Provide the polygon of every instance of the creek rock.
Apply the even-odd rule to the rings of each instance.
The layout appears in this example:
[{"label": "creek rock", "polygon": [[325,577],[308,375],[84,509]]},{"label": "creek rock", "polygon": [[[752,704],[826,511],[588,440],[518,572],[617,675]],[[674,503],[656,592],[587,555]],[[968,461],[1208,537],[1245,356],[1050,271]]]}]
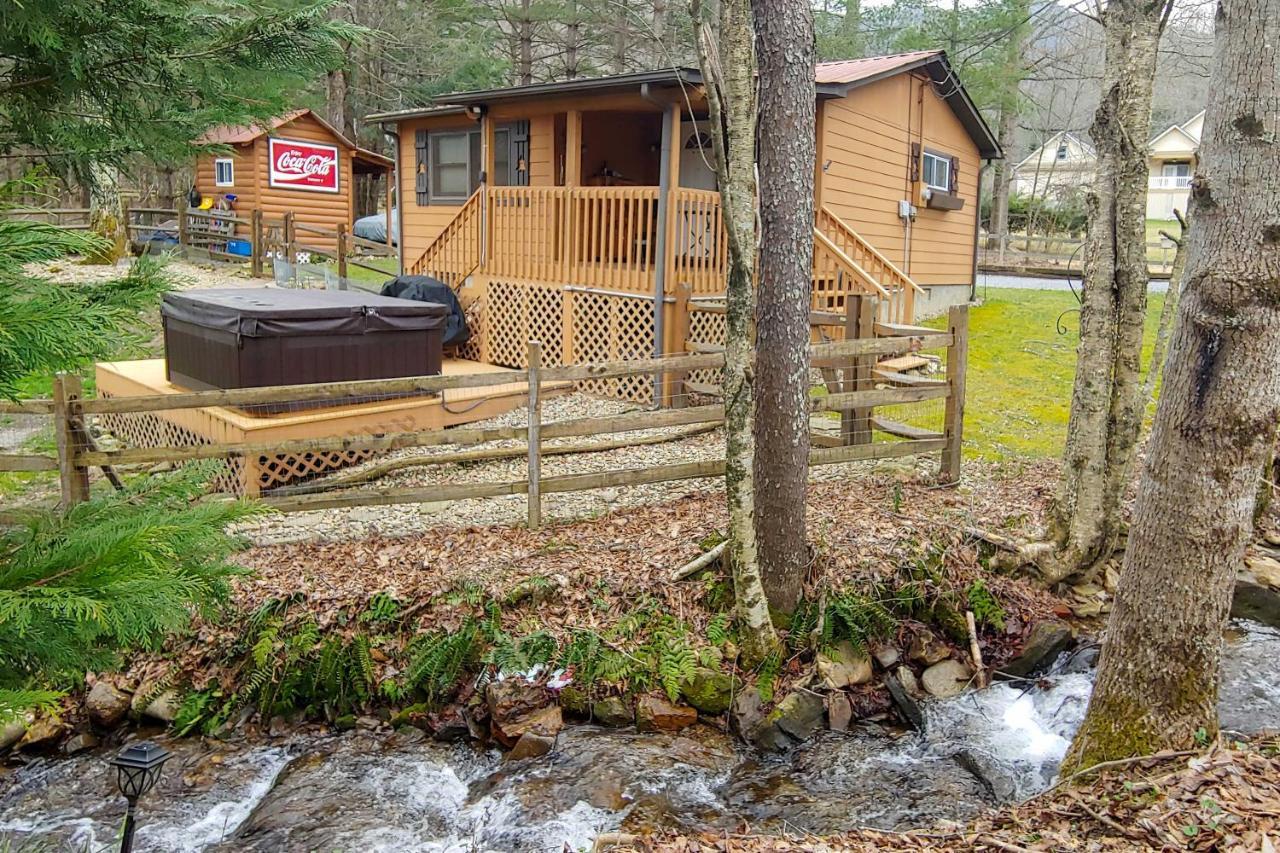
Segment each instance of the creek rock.
[{"label": "creek rock", "polygon": [[[489,684],[486,693],[486,707],[488,711],[490,732],[505,747],[511,747],[525,731],[536,729],[541,733],[554,735],[562,724],[561,711],[550,691],[541,685],[528,682],[522,679],[507,679]],[[544,730],[553,727],[551,731]]]},{"label": "creek rock", "polygon": [[681,697],[690,705],[702,713],[714,716],[725,713],[730,707],[733,696],[733,679],[729,674],[705,667],[698,667],[690,679],[681,686]]},{"label": "creek rock", "polygon": [[1072,630],[1067,623],[1056,620],[1042,620],[1033,623],[1021,653],[998,670],[1001,675],[1022,678],[1028,677],[1051,664],[1056,656],[1068,647],[1073,640]]},{"label": "creek rock", "polygon": [[872,647],[872,656],[883,670],[889,671],[901,661],[901,654],[898,648],[892,645],[886,644],[877,644]]},{"label": "creek rock", "polygon": [[732,702],[729,715],[729,722],[730,730],[744,741],[750,741],[750,735],[764,720],[765,715],[758,690],[753,684],[737,692]]},{"label": "creek rock", "polygon": [[0,727],[0,751],[6,750],[19,742],[25,734],[29,723],[27,720],[14,720]]},{"label": "creek rock", "polygon": [[856,649],[848,640],[840,642],[833,647],[818,654],[816,664],[817,672],[828,689],[836,691],[852,686],[869,682],[872,677],[871,657],[864,651]]},{"label": "creek rock", "polygon": [[21,750],[34,749],[46,749],[51,747],[68,733],[70,726],[57,716],[52,715],[39,718],[29,725],[22,737],[17,744],[17,749]]},{"label": "creek rock", "polygon": [[558,692],[558,701],[563,711],[576,716],[588,716],[591,711],[591,705],[590,698],[584,690],[574,685],[567,685]]},{"label": "creek rock", "polygon": [[506,760],[511,761],[540,757],[549,753],[554,747],[556,739],[554,735],[549,736],[530,731],[528,731],[521,735],[513,747],[505,756]]},{"label": "creek rock", "polygon": [[926,666],[930,666],[948,658],[951,652],[950,647],[943,641],[937,638],[933,632],[927,629],[923,629],[914,635],[908,650],[908,659]]},{"label": "creek rock", "polygon": [[885,677],[884,683],[902,718],[915,729],[924,731],[924,715],[917,699],[919,686],[913,673],[905,666],[900,666],[897,671]]},{"label": "creek rock", "polygon": [[922,674],[921,681],[926,692],[936,698],[951,698],[964,692],[972,676],[972,672],[968,666],[956,660],[945,660],[930,667]]},{"label": "creek rock", "polygon": [[670,702],[664,697],[647,695],[640,697],[636,705],[636,728],[640,731],[677,731],[691,725],[697,721],[697,710],[691,706]]},{"label": "creek rock", "polygon": [[87,715],[92,723],[102,729],[111,729],[122,722],[130,709],[132,696],[105,680],[100,680],[95,683],[86,696],[84,703]]},{"label": "creek rock", "polygon": [[1242,569],[1238,575],[1234,591],[1231,610],[1231,617],[1252,620],[1274,628],[1280,628],[1280,587],[1272,584],[1247,569]]},{"label": "creek rock", "polygon": [[68,755],[73,755],[97,747],[100,742],[99,738],[91,732],[81,732],[68,739],[62,746],[62,751]]},{"label": "creek rock", "polygon": [[1245,567],[1254,577],[1258,581],[1265,585],[1275,589],[1280,589],[1280,562],[1273,557],[1262,555],[1251,555],[1244,558]]},{"label": "creek rock", "polygon": [[131,708],[135,713],[166,723],[171,723],[176,717],[181,704],[179,696],[176,690],[166,690],[155,696],[143,707],[142,703],[148,698],[145,692],[141,689],[132,696]]},{"label": "creek rock", "polygon": [[458,706],[452,705],[443,709],[439,712],[427,715],[426,725],[435,740],[445,742],[452,742],[466,739],[471,733],[467,720]]},{"label": "creek rock", "polygon": [[767,718],[774,726],[799,742],[811,737],[824,723],[825,705],[821,696],[808,690],[793,690],[777,705]]},{"label": "creek rock", "polygon": [[608,696],[594,703],[591,708],[592,716],[603,725],[613,727],[622,727],[634,723],[634,713],[631,706],[622,696]]},{"label": "creek rock", "polygon": [[843,692],[828,694],[827,701],[827,710],[828,728],[833,731],[847,731],[853,717],[853,708],[849,696]]}]

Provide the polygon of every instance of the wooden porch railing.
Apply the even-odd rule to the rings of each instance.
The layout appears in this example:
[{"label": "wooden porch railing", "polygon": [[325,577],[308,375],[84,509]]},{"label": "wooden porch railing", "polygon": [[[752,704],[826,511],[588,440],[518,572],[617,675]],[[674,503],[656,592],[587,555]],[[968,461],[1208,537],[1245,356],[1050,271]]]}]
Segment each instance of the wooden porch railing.
[{"label": "wooden porch railing", "polygon": [[678,188],[671,191],[670,205],[672,266],[674,278],[669,287],[687,284],[694,295],[723,293],[727,266],[727,241],[718,191]]},{"label": "wooden porch railing", "polygon": [[885,318],[888,322],[911,323],[914,318],[914,301],[917,293],[924,293],[920,287],[870,243],[847,225],[843,220],[824,205],[816,213],[815,230],[820,232],[854,264],[890,293],[888,308],[889,316]]},{"label": "wooden porch railing", "polygon": [[482,258],[482,211],[484,187],[483,186],[469,197],[446,227],[428,247],[410,269],[411,274],[430,275],[448,284],[455,289],[479,266]]}]

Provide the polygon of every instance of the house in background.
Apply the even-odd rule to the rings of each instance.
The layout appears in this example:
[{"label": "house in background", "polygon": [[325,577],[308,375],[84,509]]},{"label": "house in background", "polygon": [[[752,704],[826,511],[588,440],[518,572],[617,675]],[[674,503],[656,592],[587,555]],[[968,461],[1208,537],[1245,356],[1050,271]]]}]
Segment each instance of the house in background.
[{"label": "house in background", "polygon": [[[1187,211],[1195,158],[1200,142],[1205,112],[1201,112],[1185,123],[1172,125],[1154,137],[1149,144],[1149,174],[1146,218],[1172,221],[1174,210]],[[1055,134],[1015,167],[1012,188],[1015,194],[1032,195],[1054,199],[1081,188],[1092,181],[1096,163],[1096,152],[1088,142],[1074,133],[1064,131]]]},{"label": "house in background", "polygon": [[1042,145],[1014,167],[1011,187],[1013,194],[1058,199],[1075,192],[1092,179],[1096,162],[1096,152],[1089,142],[1073,132],[1061,131],[1052,136]]},{"label": "house in background", "polygon": [[1194,160],[1200,144],[1205,112],[1201,112],[1183,124],[1171,126],[1156,136],[1149,145],[1150,170],[1147,203],[1147,219],[1174,219],[1173,210],[1187,211]]},{"label": "house in background", "polygon": [[225,152],[198,156],[193,185],[201,195],[215,200],[233,196],[230,208],[243,214],[256,208],[273,219],[291,211],[297,223],[328,230],[351,225],[358,214],[356,202],[356,180],[386,180],[385,193],[389,198],[394,160],[359,147],[309,109],[299,109],[277,117],[266,126],[213,128],[200,141],[228,146]]},{"label": "house in background", "polygon": [[[408,272],[432,275],[454,284],[476,323],[474,356],[489,363],[524,367],[527,341],[540,339],[547,364],[626,359],[686,351],[690,337],[688,301],[723,297],[726,245],[707,129],[707,108],[699,70],[681,68],[446,95],[434,106],[369,116],[398,136],[403,261]],[[885,317],[910,323],[925,307],[967,301],[974,281],[979,174],[983,161],[1000,156],[998,145],[940,50],[820,64],[817,69],[817,127],[815,253],[812,305],[818,310],[841,311],[847,294],[862,293],[878,297]],[[638,386],[619,393],[649,402],[651,392]]]}]

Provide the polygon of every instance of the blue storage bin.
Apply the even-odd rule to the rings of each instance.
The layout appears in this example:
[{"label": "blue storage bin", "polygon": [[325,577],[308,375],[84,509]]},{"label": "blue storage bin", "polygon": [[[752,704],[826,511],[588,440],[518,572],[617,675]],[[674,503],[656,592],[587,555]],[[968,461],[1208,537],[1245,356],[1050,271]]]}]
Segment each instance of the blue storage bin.
[{"label": "blue storage bin", "polygon": [[251,256],[252,250],[250,241],[238,239],[232,239],[227,242],[227,253],[247,257]]}]

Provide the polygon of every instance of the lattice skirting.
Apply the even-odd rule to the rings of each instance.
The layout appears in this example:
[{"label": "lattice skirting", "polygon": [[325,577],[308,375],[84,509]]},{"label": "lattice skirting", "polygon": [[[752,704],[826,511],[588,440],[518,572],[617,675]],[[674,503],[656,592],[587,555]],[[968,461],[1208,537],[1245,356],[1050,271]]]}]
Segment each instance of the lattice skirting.
[{"label": "lattice skirting", "polygon": [[[212,484],[217,490],[239,496],[257,496],[274,488],[302,481],[364,461],[377,454],[372,451],[344,451],[317,454],[309,453],[267,456],[263,455],[250,459],[222,459]],[[99,417],[99,425],[125,446],[133,448],[188,447],[214,443],[214,435],[220,436],[219,441],[244,441],[243,435],[226,435],[226,426],[203,410],[183,410],[181,415],[195,426],[207,425],[208,435],[202,435],[194,429],[172,422],[159,413],[108,414]]]}]

